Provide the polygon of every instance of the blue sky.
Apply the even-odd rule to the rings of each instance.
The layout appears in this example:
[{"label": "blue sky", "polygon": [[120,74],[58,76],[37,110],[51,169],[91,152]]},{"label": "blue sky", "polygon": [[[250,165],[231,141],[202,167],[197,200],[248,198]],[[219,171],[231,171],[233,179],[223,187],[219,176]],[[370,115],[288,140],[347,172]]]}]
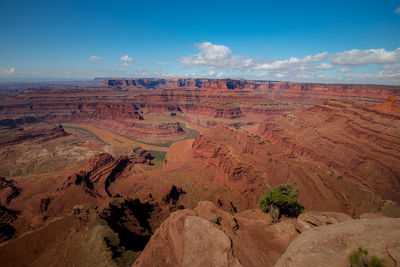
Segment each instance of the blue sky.
[{"label": "blue sky", "polygon": [[370,1],[231,1],[75,1],[38,1],[0,0],[0,80],[53,79],[86,79],[96,77],[202,77],[217,78],[228,77],[253,79],[322,82],[400,84],[400,0]]}]

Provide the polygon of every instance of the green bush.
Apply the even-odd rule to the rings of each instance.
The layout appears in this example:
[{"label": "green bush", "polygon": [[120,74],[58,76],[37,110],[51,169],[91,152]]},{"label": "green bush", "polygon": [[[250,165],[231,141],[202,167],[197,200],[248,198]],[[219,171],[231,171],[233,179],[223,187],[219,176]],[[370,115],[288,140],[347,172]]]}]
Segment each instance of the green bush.
[{"label": "green bush", "polygon": [[291,184],[284,184],[271,188],[269,188],[259,200],[258,202],[260,209],[266,212],[270,212],[272,216],[274,221],[278,220],[282,214],[292,217],[297,217],[305,209],[302,205],[298,203],[299,188],[293,188]]},{"label": "green bush", "polygon": [[350,256],[350,261],[351,267],[385,267],[386,265],[386,260],[378,257],[374,255],[370,256],[368,254],[368,249],[363,249],[361,246],[355,250]]},{"label": "green bush", "polygon": [[209,221],[218,225],[220,225],[220,223],[218,219],[214,217],[213,217],[209,219]]},{"label": "green bush", "polygon": [[382,258],[380,258],[376,256],[371,256],[370,258],[369,265],[367,266],[374,267],[385,267],[386,265],[386,260]]},{"label": "green bush", "polygon": [[361,246],[353,252],[350,256],[350,263],[352,267],[359,266],[365,267],[364,266],[368,254],[368,250],[364,249]]}]

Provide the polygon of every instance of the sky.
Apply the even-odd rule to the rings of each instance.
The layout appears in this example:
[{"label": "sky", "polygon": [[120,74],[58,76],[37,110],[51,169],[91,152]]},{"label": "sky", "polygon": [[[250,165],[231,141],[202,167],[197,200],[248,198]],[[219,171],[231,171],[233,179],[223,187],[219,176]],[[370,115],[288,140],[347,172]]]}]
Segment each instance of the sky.
[{"label": "sky", "polygon": [[203,0],[165,1],[104,1],[44,0],[38,1],[0,0],[0,81],[54,80],[89,79],[96,77],[152,77],[239,78],[261,80],[342,83],[400,84],[400,0],[328,1],[267,1]]}]

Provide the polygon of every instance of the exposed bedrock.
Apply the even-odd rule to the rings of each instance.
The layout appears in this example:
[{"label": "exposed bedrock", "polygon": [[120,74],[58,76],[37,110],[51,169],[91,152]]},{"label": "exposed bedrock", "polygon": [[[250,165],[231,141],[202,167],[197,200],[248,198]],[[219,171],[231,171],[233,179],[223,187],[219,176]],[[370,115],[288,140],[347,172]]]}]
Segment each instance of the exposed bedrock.
[{"label": "exposed bedrock", "polygon": [[368,219],[348,220],[344,222],[333,225],[329,225],[313,228],[303,233],[292,242],[275,266],[279,267],[288,266],[348,266],[350,262],[349,259],[350,254],[360,246],[368,250],[370,255],[375,255],[386,260],[386,266],[398,266],[400,259],[399,255],[400,249],[399,243],[400,237],[400,218],[395,218],[378,217],[380,218]]},{"label": "exposed bedrock", "polygon": [[[135,121],[130,121],[123,124],[128,128],[124,129],[120,129],[122,133],[136,137],[146,137],[155,135],[160,138],[167,138],[173,136],[179,137],[180,136],[184,136],[186,132],[178,122],[169,122],[151,123],[147,123]],[[105,124],[112,126],[112,124],[105,122]]]},{"label": "exposed bedrock", "polygon": [[[17,105],[6,105],[2,106],[2,114],[12,116],[24,115],[24,117],[15,119],[13,118],[0,120],[0,125],[12,126],[41,121],[55,121],[59,122],[64,121],[87,120],[116,120],[122,122],[126,120],[143,120],[143,116],[139,113],[138,108],[135,104],[124,103],[123,101],[106,103],[108,101],[91,100],[89,96],[86,100],[77,101],[69,98],[59,99],[56,96],[44,98],[42,102],[39,98],[30,100],[23,98],[20,99],[21,103]],[[64,92],[58,91],[60,97]],[[32,114],[26,116],[24,114]]]},{"label": "exposed bedrock", "polygon": [[371,107],[371,110],[375,110],[382,113],[393,115],[399,117],[400,117],[400,105],[397,105],[396,102],[396,96],[394,95],[390,95],[392,96],[389,96],[387,101],[381,104],[374,107]]},{"label": "exposed bedrock", "polygon": [[[338,185],[342,183],[356,184],[365,193],[375,193],[383,198],[400,202],[400,117],[367,109],[349,102],[339,101],[329,101],[321,105],[316,106],[305,111],[293,113],[261,125],[259,131],[269,142],[284,147],[292,153],[294,158],[307,159],[326,168],[326,174],[318,173],[322,178],[329,177],[331,181],[336,180]],[[344,196],[357,196],[357,192],[350,192],[343,188],[339,191]]]},{"label": "exposed bedrock", "polygon": [[35,142],[42,143],[61,137],[69,135],[60,125],[55,127],[46,127],[42,129],[38,130],[30,131],[26,131],[22,128],[18,128],[17,131],[10,132],[10,133],[2,137],[0,141],[0,148],[2,148],[18,144],[25,142]]},{"label": "exposed bedrock", "polygon": [[305,111],[277,117],[270,122],[261,124],[259,131],[260,136],[220,126],[196,138],[192,145],[193,157],[206,160],[210,170],[215,170],[216,174],[213,183],[226,186],[232,192],[232,199],[238,203],[240,209],[252,208],[267,187],[290,182],[301,188],[300,200],[310,209],[340,211],[355,215],[370,211],[378,211],[383,204],[383,200],[392,200],[400,203],[400,142],[400,120],[393,116],[371,111],[348,102],[330,101]]},{"label": "exposed bedrock", "polygon": [[105,80],[105,85],[114,87],[119,88],[149,88],[147,89],[171,88],[204,89],[230,90],[235,89],[254,89],[257,85],[251,81],[230,79],[222,80],[198,79],[177,79],[171,78],[173,79],[109,79]]},{"label": "exposed bedrock", "polygon": [[[285,256],[293,245],[288,246],[294,240],[293,244],[303,237],[307,237],[310,232],[324,232],[326,228],[333,227],[337,229],[346,228],[351,235],[358,235],[358,239],[366,241],[372,233],[364,233],[357,228],[362,220],[355,220],[346,214],[333,212],[308,212],[297,218],[283,218],[279,223],[273,223],[270,216],[258,209],[240,212],[233,215],[219,208],[207,201],[201,201],[194,210],[186,209],[172,213],[161,225],[156,231],[133,266],[274,266],[283,253]],[[376,225],[370,229],[375,233],[382,232],[399,219],[392,219],[381,217],[382,221],[394,220],[390,223],[377,225],[373,220],[366,220],[365,224]],[[336,240],[329,243],[324,243],[324,247],[312,246],[303,247],[304,252],[310,247],[319,249],[323,251],[329,251],[329,246],[336,246]],[[385,235],[381,240],[389,241],[395,239]],[[313,258],[319,258],[317,253]],[[322,234],[317,237],[323,238]]]},{"label": "exposed bedrock", "polygon": [[127,156],[121,156],[114,158],[112,155],[105,153],[93,156],[85,165],[81,171],[68,177],[62,186],[57,190],[62,192],[73,186],[81,186],[91,197],[112,197],[118,194],[112,192],[110,185],[118,179],[122,179],[129,175],[135,164],[151,164],[152,158],[148,152],[140,148],[134,148],[132,154]]},{"label": "exposed bedrock", "polygon": [[125,199],[123,200],[117,200],[110,203],[109,206],[100,213],[100,217],[105,220],[110,228],[119,235],[120,241],[120,245],[124,247],[128,250],[138,251],[142,251],[150,238],[152,234],[152,228],[149,222],[151,215],[155,208],[151,203],[141,203],[141,201],[137,199]]},{"label": "exposed bedrock", "polygon": [[364,85],[334,84],[303,83],[287,82],[256,81],[237,79],[223,79],[219,80],[201,79],[180,79],[172,78],[170,79],[105,79],[105,86],[127,89],[164,89],[166,88],[173,89],[212,90],[219,90],[223,91],[232,90],[253,90],[276,91],[288,92],[298,94],[318,94],[336,96],[350,96],[361,97],[386,98],[392,94],[400,96],[400,92],[399,87],[392,86]]},{"label": "exposed bedrock", "polygon": [[21,189],[16,186],[17,182],[13,180],[9,180],[3,177],[0,177],[0,205],[7,205],[16,197],[20,195],[20,193]]}]

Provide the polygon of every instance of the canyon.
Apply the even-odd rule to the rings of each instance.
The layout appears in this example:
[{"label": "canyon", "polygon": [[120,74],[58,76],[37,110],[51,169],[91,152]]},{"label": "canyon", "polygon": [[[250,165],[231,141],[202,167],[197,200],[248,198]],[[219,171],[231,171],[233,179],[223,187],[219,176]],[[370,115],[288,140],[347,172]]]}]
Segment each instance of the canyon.
[{"label": "canyon", "polygon": [[[400,169],[400,105],[400,86],[301,83],[234,79],[106,79],[104,84],[78,87],[54,86],[2,90],[0,96],[0,259],[5,265],[20,266],[95,266],[311,266],[328,264],[330,257],[335,257],[336,266],[346,265],[351,252],[361,245],[386,260],[388,266],[399,265]],[[299,200],[307,210],[297,218],[283,216],[277,223],[258,208],[258,200],[268,188],[288,183],[300,189]],[[368,241],[378,235],[379,243]],[[332,247],[336,240],[341,246]]]}]

